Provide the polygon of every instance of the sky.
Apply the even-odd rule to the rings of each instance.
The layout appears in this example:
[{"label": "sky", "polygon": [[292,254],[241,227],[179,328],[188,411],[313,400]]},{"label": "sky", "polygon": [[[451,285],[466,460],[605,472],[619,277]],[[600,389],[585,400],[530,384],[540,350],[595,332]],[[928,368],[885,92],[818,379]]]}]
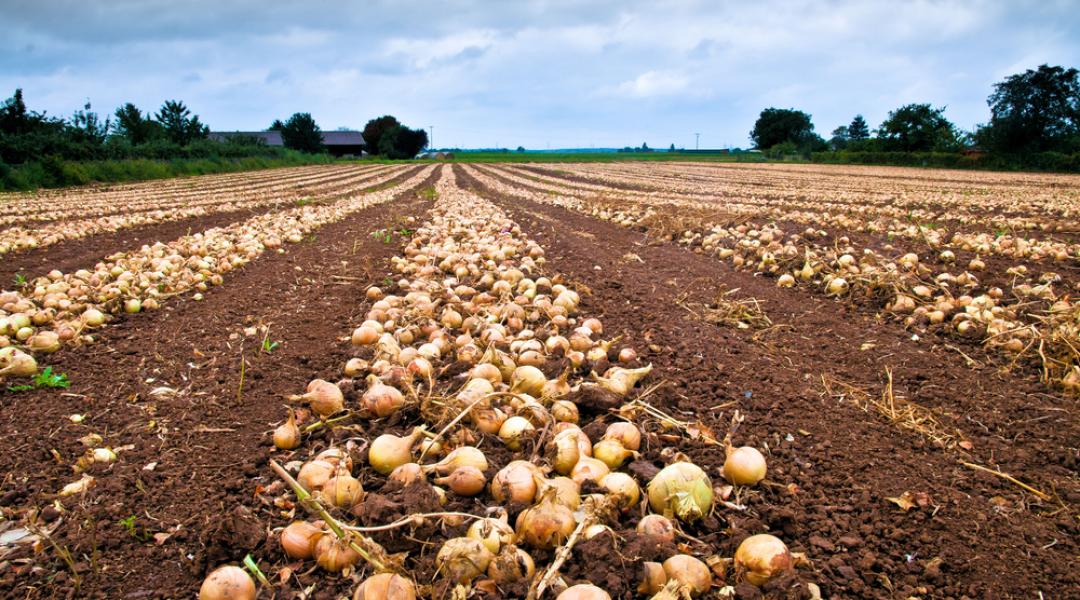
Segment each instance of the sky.
[{"label": "sky", "polygon": [[702,148],[749,147],[748,133],[761,109],[771,106],[806,110],[823,137],[859,112],[876,128],[892,109],[912,101],[946,107],[945,115],[964,130],[989,120],[986,99],[996,81],[1044,63],[1080,67],[1080,1],[811,1],[459,0],[428,1],[130,0],[0,0],[0,99],[21,87],[29,108],[67,117],[89,100],[96,111],[110,113],[126,101],[154,111],[165,99],[181,99],[214,130],[261,130],[295,112],[310,112],[323,129],[362,128],[367,119],[390,113],[411,127],[433,127],[434,146],[558,148],[640,146],[694,148],[696,132]]}]

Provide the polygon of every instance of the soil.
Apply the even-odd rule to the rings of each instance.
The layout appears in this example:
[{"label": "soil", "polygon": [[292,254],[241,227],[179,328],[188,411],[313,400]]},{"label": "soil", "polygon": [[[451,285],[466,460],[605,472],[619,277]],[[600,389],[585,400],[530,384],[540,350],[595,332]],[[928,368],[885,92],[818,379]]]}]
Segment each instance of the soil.
[{"label": "soil", "polygon": [[[605,338],[619,336],[655,369],[645,385],[661,384],[645,400],[679,419],[698,422],[722,439],[736,409],[746,418],[734,432],[734,442],[766,450],[770,466],[767,481],[728,498],[746,510],[724,508],[691,526],[677,542],[700,556],[729,557],[747,535],[773,531],[811,563],[765,588],[736,587],[738,598],[808,598],[810,581],[828,598],[1079,598],[1077,517],[1080,424],[1071,415],[1076,402],[1048,393],[1032,376],[1001,372],[973,346],[963,350],[981,360],[977,369],[933,339],[920,339],[863,308],[791,291],[670,242],[646,241],[642,234],[558,208],[491,194],[455,166],[459,183],[495,201],[546,249],[546,271],[563,274],[582,294],[581,311],[603,320]],[[271,448],[268,433],[284,418],[286,399],[315,377],[336,381],[347,358],[366,355],[343,339],[371,307],[364,290],[392,275],[389,259],[400,254],[403,237],[386,242],[369,233],[424,217],[431,201],[405,189],[396,200],[319,229],[314,240],[261,256],[197,302],[185,297],[103,329],[100,343],[56,354],[51,363],[73,380],[70,389],[4,393],[0,430],[13,446],[1,459],[0,509],[13,520],[34,509],[55,546],[70,553],[70,565],[54,550],[33,554],[28,546],[0,559],[0,596],[25,598],[191,598],[209,569],[251,555],[277,587],[276,598],[337,598],[350,595],[363,572],[341,578],[285,559],[274,532],[302,511],[275,503],[282,488],[267,463],[294,459]],[[634,598],[642,560],[662,560],[679,549],[633,532],[640,513],[635,509],[612,524],[615,531],[580,543],[561,571],[568,584],[589,580],[619,599]],[[487,502],[450,495],[444,507],[425,484],[404,487],[371,475],[361,477],[366,500],[350,518],[361,525],[383,525],[407,515],[438,510],[482,514]],[[946,429],[971,445],[943,447],[845,398],[825,392],[821,376],[836,378],[879,398],[890,367],[896,396],[926,407]],[[408,570],[421,586],[436,582],[434,556],[442,539],[463,534],[467,522],[432,521],[371,535],[390,552],[409,552]],[[722,448],[653,428],[646,437],[641,457],[627,469],[643,486],[675,449],[686,454],[721,485]],[[418,415],[412,407],[383,423],[317,432],[302,453],[332,444],[346,447],[358,463],[375,431],[404,434]],[[119,452],[118,462],[91,468],[97,485],[73,498],[56,498],[55,491],[78,478],[69,467],[84,450],[78,438],[95,432]],[[705,308],[724,292],[737,299],[757,299],[773,325],[743,329],[707,320]],[[1045,503],[1002,478],[963,466],[962,461],[998,468],[1056,496]],[[491,475],[519,455],[481,436]],[[261,350],[263,339],[242,334],[251,325],[270,325],[271,352]],[[485,598],[522,598],[523,588],[510,586]],[[597,423],[585,429],[594,438],[611,418],[596,410]],[[893,503],[907,492],[917,500],[908,511]],[[350,402],[357,394],[354,384],[342,383]],[[537,552],[537,565],[547,565],[551,553]],[[88,416],[80,425],[67,419],[75,412]],[[435,587],[433,597],[448,597],[446,587]],[[510,521],[524,506],[510,506]]]}]

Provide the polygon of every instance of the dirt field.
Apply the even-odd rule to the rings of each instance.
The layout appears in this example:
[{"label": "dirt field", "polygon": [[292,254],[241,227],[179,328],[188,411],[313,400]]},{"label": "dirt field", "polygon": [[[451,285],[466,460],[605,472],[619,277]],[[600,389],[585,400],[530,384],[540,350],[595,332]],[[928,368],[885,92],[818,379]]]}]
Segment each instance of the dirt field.
[{"label": "dirt field", "polygon": [[[0,244],[65,222],[94,220],[94,232],[11,250],[0,256],[0,280],[10,292],[2,316],[43,313],[32,335],[79,325],[56,353],[34,353],[40,367],[66,374],[70,387],[0,391],[2,433],[14,443],[1,457],[0,592],[10,598],[193,598],[211,570],[250,558],[268,579],[259,598],[346,598],[374,569],[364,559],[339,574],[284,553],[280,529],[297,519],[315,520],[270,465],[275,460],[292,473],[328,447],[346,451],[364,497],[330,514],[394,555],[422,597],[523,598],[556,559],[558,550],[516,541],[535,561],[537,576],[516,583],[475,576],[457,589],[437,555],[446,539],[464,536],[473,518],[455,515],[398,523],[416,513],[490,515],[489,507],[505,507],[510,523],[533,502],[495,502],[489,487],[475,496],[435,492],[427,479],[404,486],[371,468],[367,453],[374,438],[424,425],[447,447],[476,446],[487,456],[486,482],[515,459],[550,470],[556,416],[539,420],[518,451],[478,427],[461,389],[496,348],[525,365],[520,341],[572,335],[587,317],[603,322],[595,340],[616,340],[602,356],[576,362],[568,351],[541,346],[541,369],[548,382],[567,372],[571,388],[558,396],[534,394],[552,415],[556,398],[574,403],[583,433],[597,445],[609,424],[627,419],[643,433],[640,454],[612,470],[629,473],[641,490],[680,453],[707,473],[717,500],[701,519],[679,521],[675,542],[635,530],[650,503],[596,516],[611,530],[575,542],[549,589],[590,581],[614,598],[637,598],[643,563],[689,554],[712,567],[711,598],[1080,598],[1079,366],[1080,177],[975,174],[895,169],[628,163],[624,164],[334,167],[279,173],[289,184],[275,187],[266,172],[194,179],[196,194],[167,181],[124,187],[124,195],[177,205],[217,198],[202,215],[155,217],[146,223],[101,222],[111,213],[107,192],[75,190],[57,197],[56,217],[0,231]],[[443,336],[451,347],[430,357],[431,378],[377,367],[383,348],[350,343],[353,330],[380,313],[388,293],[404,302],[388,334],[406,349]],[[295,450],[276,449],[271,434],[293,408],[314,425],[313,407],[294,399],[315,378],[337,383],[348,411],[306,434]],[[744,538],[772,533],[800,557],[795,567],[755,587],[730,562]],[[756,447],[768,461],[768,475],[757,485],[728,486],[722,474],[728,433],[734,445]],[[372,373],[404,392],[405,404],[381,419],[359,410]],[[592,393],[588,381],[617,366],[654,369],[622,397]],[[535,283],[543,276],[578,293],[567,323],[536,299],[560,293]],[[504,291],[480,275],[513,271],[535,284],[530,296],[508,275]],[[99,306],[109,322],[92,329],[80,314]],[[473,325],[444,319],[449,309],[481,316]],[[584,477],[579,491],[604,497],[601,481]],[[87,475],[93,484],[67,496],[57,492]],[[78,462],[95,448],[112,450],[113,459]],[[366,370],[346,378],[341,367],[358,356]],[[521,394],[505,376],[491,396]],[[7,216],[30,198],[2,197]],[[72,295],[73,307],[47,303],[54,292]],[[465,360],[465,345],[476,345],[486,358]],[[507,400],[506,414],[534,414]],[[124,312],[131,298],[142,300],[142,311]],[[24,346],[13,330],[4,345]],[[625,347],[637,356],[619,363]]]}]

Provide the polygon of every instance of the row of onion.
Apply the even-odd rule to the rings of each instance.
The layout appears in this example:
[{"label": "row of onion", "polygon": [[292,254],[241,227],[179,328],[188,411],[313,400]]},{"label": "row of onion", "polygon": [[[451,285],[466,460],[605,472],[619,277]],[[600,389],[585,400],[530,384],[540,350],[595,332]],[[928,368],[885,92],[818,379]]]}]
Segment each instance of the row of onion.
[{"label": "row of onion", "polygon": [[[679,453],[643,487],[624,468],[643,453],[660,454],[640,424],[625,420],[608,423],[596,440],[586,435],[586,415],[602,415],[622,404],[653,367],[639,364],[635,350],[605,339],[602,321],[580,315],[580,296],[556,275],[545,275],[545,252],[495,205],[458,187],[452,170],[444,169],[436,188],[438,196],[430,218],[392,262],[398,278],[392,289],[368,288],[370,308],[350,339],[360,355],[344,365],[345,379],[337,383],[316,379],[293,398],[325,426],[353,419],[369,420],[376,431],[382,422],[411,421],[411,429],[400,435],[386,432],[369,441],[364,461],[356,459],[346,445],[309,450],[309,460],[292,460],[297,482],[336,515],[354,515],[366,500],[362,478],[385,477],[392,486],[427,485],[446,500],[451,495],[492,501],[488,515],[476,514],[463,535],[443,540],[434,560],[442,583],[460,590],[536,582],[545,567],[536,558],[563,546],[580,526],[582,539],[615,534],[619,521],[634,511],[651,509],[636,528],[662,542],[674,542],[681,526],[689,528],[715,510],[713,481],[704,470]],[[355,569],[363,557],[322,520],[296,521],[281,530],[281,546],[291,560],[313,560],[325,571],[338,572]],[[661,563],[643,564],[639,592],[650,597],[702,596],[720,580],[713,568],[696,556],[676,552]],[[763,533],[746,539],[732,559],[737,579],[759,585],[792,568],[792,557],[781,540]],[[355,589],[354,598],[414,598],[430,591],[400,574],[376,572]],[[722,475],[735,485],[755,485],[766,476],[765,458],[755,448],[729,448]],[[274,444],[283,451],[304,452],[304,430],[291,409],[287,420],[273,432]],[[605,591],[584,581],[572,586],[559,580],[562,600],[609,597]],[[514,458],[501,466],[483,445],[501,443]],[[441,375],[452,365],[463,374],[456,378]],[[443,400],[435,404],[424,401],[433,394]],[[353,398],[343,391],[358,388]]]}]

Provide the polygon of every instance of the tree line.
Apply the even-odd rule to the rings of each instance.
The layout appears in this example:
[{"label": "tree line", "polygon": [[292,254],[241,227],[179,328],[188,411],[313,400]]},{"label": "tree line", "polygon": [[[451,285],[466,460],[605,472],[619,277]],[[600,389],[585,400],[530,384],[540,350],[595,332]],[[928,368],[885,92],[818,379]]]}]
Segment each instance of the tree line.
[{"label": "tree line", "polygon": [[1003,163],[1030,164],[1033,155],[1050,155],[1049,160],[1070,168],[1080,168],[1080,71],[1074,68],[1043,65],[1012,75],[995,84],[987,102],[991,112],[990,120],[971,131],[964,131],[944,117],[945,107],[936,107],[927,103],[911,103],[892,110],[876,130],[871,131],[863,115],[856,115],[850,123],[834,129],[828,141],[816,133],[810,114],[796,109],[766,108],[760,114],[749,136],[755,147],[774,157],[795,154],[810,156],[816,153],[862,154],[885,153],[958,153],[963,150],[985,152]]}]

